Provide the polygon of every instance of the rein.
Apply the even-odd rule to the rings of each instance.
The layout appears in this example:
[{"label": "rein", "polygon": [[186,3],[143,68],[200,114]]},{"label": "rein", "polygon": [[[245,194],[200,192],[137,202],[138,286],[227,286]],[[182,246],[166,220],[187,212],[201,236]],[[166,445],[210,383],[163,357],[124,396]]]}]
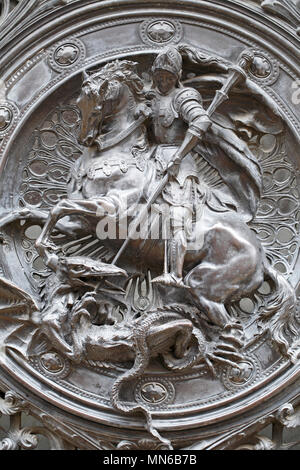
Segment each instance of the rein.
[{"label": "rein", "polygon": [[148,116],[142,115],[135,121],[126,129],[115,135],[115,131],[108,132],[107,134],[100,136],[96,138],[95,143],[97,145],[99,152],[110,148],[118,144],[130,135],[148,119]]}]

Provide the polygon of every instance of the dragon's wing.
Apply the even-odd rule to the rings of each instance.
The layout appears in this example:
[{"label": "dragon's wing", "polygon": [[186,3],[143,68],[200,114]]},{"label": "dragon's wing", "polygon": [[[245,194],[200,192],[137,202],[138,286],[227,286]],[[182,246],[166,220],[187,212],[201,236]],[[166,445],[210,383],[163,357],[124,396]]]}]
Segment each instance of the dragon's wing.
[{"label": "dragon's wing", "polygon": [[22,289],[6,279],[0,277],[0,337],[1,343],[18,351],[25,356],[29,354],[30,350],[40,348],[35,339],[38,333],[38,328],[33,321],[33,313],[40,309],[33,297]]},{"label": "dragon's wing", "polygon": [[17,321],[22,322],[31,320],[31,314],[35,311],[40,310],[36,302],[31,295],[26,292],[22,289],[10,281],[0,277],[0,320]]}]

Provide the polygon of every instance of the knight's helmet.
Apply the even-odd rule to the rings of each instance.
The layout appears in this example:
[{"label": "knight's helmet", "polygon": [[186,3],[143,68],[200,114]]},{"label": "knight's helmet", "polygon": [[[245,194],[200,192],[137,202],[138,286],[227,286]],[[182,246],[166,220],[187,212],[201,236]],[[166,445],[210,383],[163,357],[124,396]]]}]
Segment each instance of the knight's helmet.
[{"label": "knight's helmet", "polygon": [[173,46],[170,46],[163,49],[157,56],[154,61],[152,68],[152,73],[155,73],[156,70],[164,70],[168,71],[176,76],[179,82],[181,77],[182,69],[182,57],[180,53],[177,48]]}]

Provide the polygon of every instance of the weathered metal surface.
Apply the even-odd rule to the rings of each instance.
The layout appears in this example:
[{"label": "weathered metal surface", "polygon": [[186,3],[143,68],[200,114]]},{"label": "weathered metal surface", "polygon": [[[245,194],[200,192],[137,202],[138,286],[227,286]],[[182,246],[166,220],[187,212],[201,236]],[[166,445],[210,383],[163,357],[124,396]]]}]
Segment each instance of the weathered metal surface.
[{"label": "weathered metal surface", "polygon": [[[299,125],[300,113],[298,32],[299,4],[290,0],[254,2],[220,1],[143,2],[51,1],[23,0],[9,13],[11,2],[3,2],[1,30],[0,134],[2,155],[0,179],[1,272],[0,285],[0,388],[7,393],[0,410],[14,417],[1,448],[35,448],[38,433],[49,439],[51,448],[124,449],[285,449],[297,444],[283,442],[283,429],[298,426],[299,324]],[[44,423],[41,428],[22,428],[20,418],[24,407]],[[274,426],[273,439],[257,434],[270,423]]]}]

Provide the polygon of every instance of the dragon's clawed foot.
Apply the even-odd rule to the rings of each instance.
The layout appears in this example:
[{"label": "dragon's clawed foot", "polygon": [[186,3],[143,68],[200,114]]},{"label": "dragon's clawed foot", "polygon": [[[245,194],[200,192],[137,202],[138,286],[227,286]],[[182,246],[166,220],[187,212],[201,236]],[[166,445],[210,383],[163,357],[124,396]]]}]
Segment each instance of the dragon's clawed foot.
[{"label": "dragon's clawed foot", "polygon": [[237,368],[241,362],[245,359],[241,351],[244,345],[244,334],[242,326],[237,324],[228,324],[223,329],[218,341],[210,343],[204,356],[205,362],[215,377],[217,375],[215,365],[231,367]]}]

